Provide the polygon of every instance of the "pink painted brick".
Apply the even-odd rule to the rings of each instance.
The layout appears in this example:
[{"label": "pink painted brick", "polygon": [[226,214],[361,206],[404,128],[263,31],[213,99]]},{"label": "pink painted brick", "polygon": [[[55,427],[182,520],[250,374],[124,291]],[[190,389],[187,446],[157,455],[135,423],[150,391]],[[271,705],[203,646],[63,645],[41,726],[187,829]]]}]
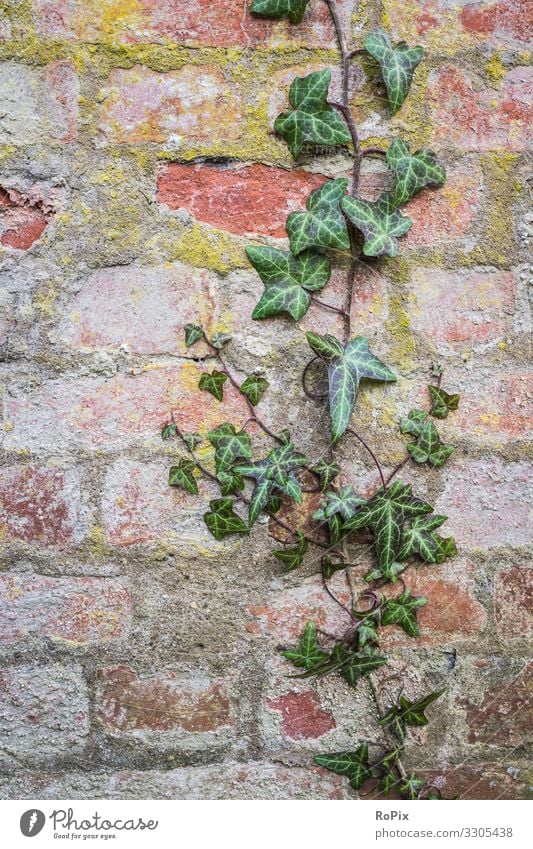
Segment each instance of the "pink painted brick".
[{"label": "pink painted brick", "polygon": [[0,472],[0,525],[4,540],[14,540],[43,545],[64,545],[79,540],[83,533],[79,475],[74,471],[65,471],[51,467],[33,465],[24,467],[4,467]]},{"label": "pink painted brick", "polygon": [[448,468],[449,472],[443,495],[438,500],[437,510],[450,518],[446,524],[447,531],[456,537],[458,545],[466,548],[483,550],[506,545],[513,547],[527,545],[530,540],[530,470],[526,462],[505,462],[497,458],[489,460],[471,460],[466,463],[453,462]]},{"label": "pink painted brick", "polygon": [[172,138],[174,145],[193,141],[198,142],[206,141],[212,137],[212,127],[217,126],[217,140],[234,140],[240,137],[243,131],[241,98],[235,85],[226,82],[220,69],[214,66],[197,66],[187,65],[180,70],[161,73],[153,71],[137,64],[134,68],[113,70],[102,94],[103,100],[99,123],[100,140],[112,143],[165,142]]},{"label": "pink painted brick", "polygon": [[130,593],[126,581],[114,578],[54,578],[37,575],[33,576],[4,574],[0,576],[0,643],[8,647],[25,643],[33,639],[40,640],[50,639],[57,643],[79,646],[108,643],[126,637],[130,629],[132,611]]},{"label": "pink painted brick", "polygon": [[[105,349],[115,350],[124,348],[136,354],[156,354],[191,355],[191,349],[186,348],[183,328],[186,322],[201,323],[210,336],[218,329],[220,284],[220,276],[203,269],[194,269],[176,262],[172,267],[120,267],[96,271],[83,281],[81,289],[72,301],[57,335],[63,344],[84,350]],[[208,348],[202,343],[196,343],[194,350],[194,356],[206,354]]]},{"label": "pink painted brick", "polygon": [[57,60],[42,68],[35,68],[25,65],[8,62],[0,64],[0,97],[5,106],[0,122],[0,143],[28,145],[34,143],[68,143],[75,140],[77,133],[78,105],[79,84],[74,66],[69,60]]}]

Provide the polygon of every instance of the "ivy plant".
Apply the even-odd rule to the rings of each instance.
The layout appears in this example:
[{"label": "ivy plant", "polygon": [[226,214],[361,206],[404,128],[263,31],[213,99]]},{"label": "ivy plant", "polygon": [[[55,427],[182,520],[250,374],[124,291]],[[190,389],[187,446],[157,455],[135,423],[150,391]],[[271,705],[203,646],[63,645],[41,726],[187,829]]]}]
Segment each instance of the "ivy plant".
[{"label": "ivy plant", "polygon": [[[421,775],[405,766],[404,746],[410,730],[428,724],[434,702],[445,694],[442,687],[395,696],[386,689],[388,656],[381,644],[383,630],[395,627],[414,640],[420,634],[419,613],[429,600],[412,592],[412,577],[418,568],[433,568],[458,552],[453,538],[440,533],[447,519],[399,477],[409,462],[414,472],[423,463],[431,476],[446,463],[455,448],[441,439],[437,424],[458,408],[459,395],[442,389],[442,370],[433,368],[426,408],[405,410],[398,431],[407,438],[405,455],[387,474],[367,439],[352,427],[361,381],[371,381],[383,389],[397,379],[394,370],[371,351],[367,337],[353,333],[351,314],[356,291],[355,270],[361,257],[383,258],[396,255],[413,221],[402,209],[418,192],[443,186],[446,174],[434,151],[424,148],[413,152],[402,138],[394,137],[386,149],[367,148],[361,143],[350,108],[351,63],[365,52],[385,85],[391,116],[401,110],[423,54],[422,47],[393,43],[381,28],[367,34],[360,47],[351,47],[342,28],[335,0],[324,0],[339,41],[342,102],[330,100],[331,69],[321,70],[293,80],[288,94],[289,108],[276,118],[275,129],[295,160],[317,147],[341,148],[354,158],[350,176],[339,176],[310,193],[305,209],[290,213],[286,224],[288,250],[266,244],[249,245],[246,252],[264,287],[251,315],[255,321],[300,321],[312,304],[342,316],[343,334],[306,332],[311,357],[302,374],[303,393],[315,402],[318,396],[307,389],[306,376],[311,362],[323,369],[328,383],[329,434],[327,451],[314,459],[296,445],[288,429],[273,433],[255,408],[268,398],[269,383],[259,369],[249,374],[225,361],[231,336],[220,332],[209,338],[200,322],[184,325],[185,345],[207,347],[209,365],[197,384],[223,404],[227,385],[239,391],[250,415],[240,428],[228,421],[204,433],[186,433],[179,425],[179,411],[163,427],[162,438],[179,440],[184,452],[170,470],[169,484],[198,497],[198,479],[204,477],[219,488],[221,496],[212,499],[203,519],[216,540],[250,533],[262,515],[284,532],[286,544],[272,553],[284,572],[293,572],[306,563],[309,555],[320,562],[321,579],[328,599],[339,606],[349,621],[343,633],[325,635],[310,620],[296,645],[282,650],[295,678],[341,677],[350,688],[370,687],[382,734],[374,739],[355,739],[352,751],[322,753],[315,758],[317,766],[345,777],[355,792],[370,784],[374,795],[434,799],[441,796]],[[374,492],[362,492],[340,465],[339,441],[352,440],[368,454],[380,480]],[[251,13],[297,25],[305,18],[310,0],[252,0]],[[359,183],[364,157],[380,154],[390,173],[390,188],[374,200],[363,196]],[[344,309],[317,298],[330,280],[332,264],[349,258]],[[293,525],[281,516],[280,506],[301,503],[310,478],[320,499],[319,508]],[[342,571],[351,595],[351,604],[344,604],[331,589],[330,579]],[[359,550],[373,559],[367,574],[356,577],[351,556]],[[271,444],[259,457],[247,426],[253,424]]]}]

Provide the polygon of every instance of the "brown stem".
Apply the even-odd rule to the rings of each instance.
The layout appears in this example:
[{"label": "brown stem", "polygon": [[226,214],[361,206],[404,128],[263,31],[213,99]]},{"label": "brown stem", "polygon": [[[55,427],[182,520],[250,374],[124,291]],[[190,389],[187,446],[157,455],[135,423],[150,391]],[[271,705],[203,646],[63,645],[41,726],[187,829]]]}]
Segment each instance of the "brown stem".
[{"label": "brown stem", "polygon": [[383,470],[379,461],[373,451],[362,437],[356,432],[352,428],[347,428],[346,432],[349,433],[357,439],[365,448],[372,458],[375,464],[380,476],[384,489],[388,488],[387,487],[387,483],[384,476]]},{"label": "brown stem", "polygon": [[331,304],[326,303],[315,296],[311,295],[310,297],[312,302],[324,308],[338,313],[341,315],[346,317],[347,314],[345,310],[337,307]]},{"label": "brown stem", "polygon": [[[386,715],[387,710],[382,699],[380,690],[373,673],[369,673],[368,677],[372,694],[381,719]],[[407,772],[400,758],[398,759],[395,765],[402,779],[407,777]],[[384,731],[393,749],[397,747],[397,742],[389,730],[384,729]]]},{"label": "brown stem", "polygon": [[361,154],[363,158],[370,155],[377,155],[386,156],[387,152],[383,149],[378,147],[366,147],[362,149]]}]

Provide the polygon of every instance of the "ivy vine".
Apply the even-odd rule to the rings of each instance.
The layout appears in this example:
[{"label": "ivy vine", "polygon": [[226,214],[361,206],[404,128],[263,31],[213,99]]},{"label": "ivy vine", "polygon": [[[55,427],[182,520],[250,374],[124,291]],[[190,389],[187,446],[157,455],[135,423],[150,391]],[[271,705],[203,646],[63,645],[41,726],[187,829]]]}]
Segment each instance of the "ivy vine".
[{"label": "ivy vine", "polygon": [[[275,132],[285,140],[294,159],[315,146],[350,146],[353,150],[353,177],[332,179],[310,194],[305,209],[289,214],[286,226],[290,249],[286,252],[266,245],[248,247],[247,254],[265,288],[251,316],[258,321],[284,315],[300,321],[312,303],[343,315],[343,338],[310,332],[306,335],[312,357],[301,378],[306,395],[316,399],[305,383],[311,363],[319,363],[327,373],[331,439],[327,455],[314,461],[296,448],[287,429],[276,434],[262,420],[255,409],[270,385],[259,373],[237,377],[226,362],[224,350],[232,338],[220,333],[209,338],[201,324],[185,324],[185,345],[206,342],[213,370],[202,374],[198,386],[222,403],[228,383],[240,392],[248,407],[249,417],[239,431],[228,421],[205,435],[183,432],[173,414],[161,433],[164,439],[179,438],[188,453],[170,469],[169,483],[197,495],[199,476],[204,476],[220,487],[220,497],[210,501],[204,522],[217,541],[234,534],[248,535],[262,513],[286,532],[287,544],[272,553],[288,572],[301,567],[310,548],[319,550],[323,588],[348,617],[349,625],[341,635],[323,634],[312,621],[307,623],[298,645],[282,652],[297,671],[295,677],[304,678],[339,675],[353,688],[364,678],[369,681],[382,728],[382,739],[359,741],[352,751],[321,754],[314,759],[317,765],[347,778],[355,791],[372,778],[382,796],[393,794],[409,799],[440,798],[440,791],[403,765],[404,747],[409,729],[428,725],[426,710],[445,692],[442,688],[410,700],[402,693],[394,698],[374,674],[389,661],[380,646],[381,630],[395,624],[413,639],[420,635],[417,614],[428,599],[413,595],[401,576],[409,565],[437,565],[456,554],[455,540],[439,533],[446,519],[397,477],[408,461],[440,469],[454,449],[441,440],[435,423],[458,408],[459,396],[443,390],[441,369],[433,369],[427,410],[413,409],[400,423],[400,432],[409,437],[405,457],[387,476],[374,451],[350,425],[361,380],[393,382],[396,375],[370,351],[367,338],[352,335],[350,314],[355,291],[355,271],[362,257],[395,256],[413,221],[401,209],[421,189],[443,186],[446,174],[433,151],[424,148],[411,154],[408,143],[396,137],[386,150],[362,147],[350,108],[349,75],[351,64],[361,52],[378,62],[392,116],[401,108],[424,50],[401,42],[393,47],[385,31],[375,30],[364,39],[362,48],[349,49],[334,0],[326,0],[341,52],[342,102],[330,101],[331,70],[322,70],[294,80],[289,91],[290,108],[276,119]],[[353,438],[367,451],[379,474],[381,485],[371,496],[362,497],[351,482],[342,486],[336,482],[342,471],[335,452],[340,439]],[[393,188],[372,202],[359,195],[362,159],[372,155],[383,156],[393,178]],[[312,515],[312,531],[295,528],[278,515],[283,504],[301,501],[309,474],[322,497],[320,508]],[[252,0],[251,12],[269,18],[287,17],[294,26],[303,20],[310,0]],[[343,310],[315,297],[329,284],[332,262],[340,255],[350,255]],[[349,554],[360,545],[372,552],[374,563],[358,588]],[[256,459],[247,426],[253,422],[273,442],[270,452]],[[330,577],[343,570],[353,598],[349,607],[340,601],[329,586]],[[197,448],[207,441],[213,454],[205,463],[197,456]]]}]

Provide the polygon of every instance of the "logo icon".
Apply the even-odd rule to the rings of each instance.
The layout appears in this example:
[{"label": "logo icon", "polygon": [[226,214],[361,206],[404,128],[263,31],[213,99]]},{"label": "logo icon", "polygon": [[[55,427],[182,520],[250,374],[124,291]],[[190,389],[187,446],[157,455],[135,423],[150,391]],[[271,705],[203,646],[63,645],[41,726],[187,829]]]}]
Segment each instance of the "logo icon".
[{"label": "logo icon", "polygon": [[40,833],[45,824],[46,818],[44,813],[37,809],[30,809],[23,814],[20,819],[20,829],[23,835],[27,837],[33,837]]}]

